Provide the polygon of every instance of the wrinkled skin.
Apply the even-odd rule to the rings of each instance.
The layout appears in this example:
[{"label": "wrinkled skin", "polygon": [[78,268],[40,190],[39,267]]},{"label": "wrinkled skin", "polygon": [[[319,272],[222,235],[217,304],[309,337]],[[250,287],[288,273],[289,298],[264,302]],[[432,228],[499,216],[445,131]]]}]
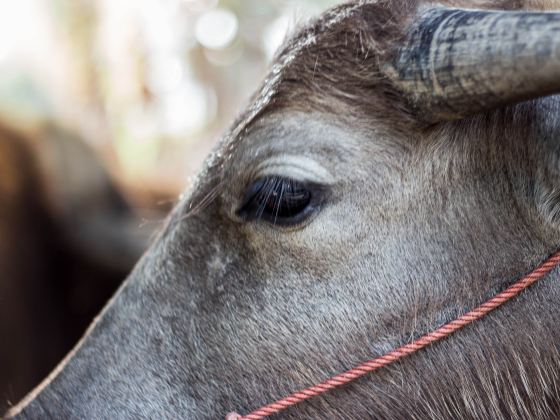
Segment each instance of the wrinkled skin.
[{"label": "wrinkled skin", "polygon": [[[471,308],[534,267],[558,247],[558,140],[560,136],[559,97],[551,97],[455,122],[421,127],[400,123],[398,118],[340,105],[338,112],[302,107],[265,107],[238,121],[212,158],[191,193],[181,200],[156,242],[68,360],[28,400],[11,412],[18,418],[223,418],[230,410],[244,413],[389,350]],[[560,275],[557,269],[547,279],[484,320],[394,366],[284,412],[283,417],[294,418],[554,418],[560,415],[559,368]],[[307,220],[289,229],[263,220],[245,221],[237,215],[248,187],[257,179],[272,174],[323,185],[322,202]]]}]

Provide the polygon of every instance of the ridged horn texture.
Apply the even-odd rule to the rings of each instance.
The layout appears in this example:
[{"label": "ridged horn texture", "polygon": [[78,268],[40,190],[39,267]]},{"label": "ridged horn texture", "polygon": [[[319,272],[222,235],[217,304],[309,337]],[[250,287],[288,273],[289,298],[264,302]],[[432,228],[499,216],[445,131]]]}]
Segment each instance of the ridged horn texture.
[{"label": "ridged horn texture", "polygon": [[422,119],[432,122],[457,119],[490,110],[505,105],[560,92],[560,13],[537,12],[488,11],[442,8],[428,10],[411,28],[403,46],[398,49],[395,56],[385,67],[385,73],[406,96],[415,113]]}]

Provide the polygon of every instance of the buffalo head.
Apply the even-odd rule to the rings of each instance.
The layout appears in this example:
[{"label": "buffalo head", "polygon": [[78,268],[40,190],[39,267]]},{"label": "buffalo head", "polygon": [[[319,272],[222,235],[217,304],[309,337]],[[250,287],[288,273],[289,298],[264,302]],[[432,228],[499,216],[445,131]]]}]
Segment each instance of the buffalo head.
[{"label": "buffalo head", "polygon": [[[560,98],[550,95],[560,91],[560,13],[524,10],[545,7],[538,1],[437,1],[354,1],[327,12],[286,42],[252,103],[224,137],[191,190],[179,202],[157,240],[72,353],[40,387],[8,414],[17,418],[220,418],[230,411],[246,412],[396,347],[470,309],[535,266],[560,245]],[[286,418],[554,418],[560,415],[560,280],[556,271],[547,280],[478,323],[396,365],[284,412]]]}]

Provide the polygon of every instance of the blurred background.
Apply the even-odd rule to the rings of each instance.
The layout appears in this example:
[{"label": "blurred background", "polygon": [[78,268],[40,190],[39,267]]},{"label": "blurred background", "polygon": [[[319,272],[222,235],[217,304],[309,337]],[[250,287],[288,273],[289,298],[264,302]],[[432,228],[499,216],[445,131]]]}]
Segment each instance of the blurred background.
[{"label": "blurred background", "polygon": [[37,384],[73,346],[137,261],[179,194],[184,190],[225,128],[242,109],[264,75],[276,49],[293,27],[337,2],[329,0],[0,0],[0,414]]},{"label": "blurred background", "polygon": [[175,193],[183,189],[224,128],[230,122],[261,79],[275,51],[294,24],[320,12],[337,1],[330,0],[0,0],[0,114],[29,125],[31,120],[52,119],[75,132],[100,155],[119,182],[131,189],[151,187]]}]

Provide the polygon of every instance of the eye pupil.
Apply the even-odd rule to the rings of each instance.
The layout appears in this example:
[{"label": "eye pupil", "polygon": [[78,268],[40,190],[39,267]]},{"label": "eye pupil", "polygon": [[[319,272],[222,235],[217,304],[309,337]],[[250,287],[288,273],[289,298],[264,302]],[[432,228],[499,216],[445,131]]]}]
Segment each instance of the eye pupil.
[{"label": "eye pupil", "polygon": [[262,219],[275,224],[282,224],[286,225],[298,223],[304,217],[312,202],[312,195],[311,188],[300,182],[287,178],[272,176],[259,179],[248,189],[243,204],[237,214],[249,220]]}]

